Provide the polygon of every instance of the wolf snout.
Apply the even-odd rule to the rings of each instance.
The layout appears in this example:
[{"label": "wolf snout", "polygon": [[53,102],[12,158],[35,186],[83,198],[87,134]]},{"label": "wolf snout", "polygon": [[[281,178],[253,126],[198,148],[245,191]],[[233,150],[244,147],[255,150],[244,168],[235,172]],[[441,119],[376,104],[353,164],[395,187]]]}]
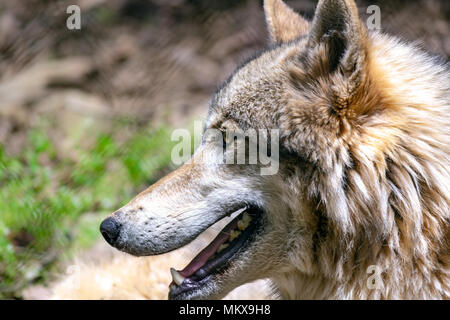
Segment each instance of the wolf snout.
[{"label": "wolf snout", "polygon": [[106,241],[112,246],[114,246],[118,238],[120,233],[121,225],[114,217],[109,217],[103,221],[100,226],[100,231]]}]

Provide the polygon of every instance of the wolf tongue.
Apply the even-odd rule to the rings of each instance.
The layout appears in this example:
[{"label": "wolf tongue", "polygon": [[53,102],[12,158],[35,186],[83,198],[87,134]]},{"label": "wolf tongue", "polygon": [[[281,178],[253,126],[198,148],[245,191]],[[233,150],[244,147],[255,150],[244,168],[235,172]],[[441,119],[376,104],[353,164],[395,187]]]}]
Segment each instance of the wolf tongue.
[{"label": "wolf tongue", "polygon": [[232,221],[217,235],[215,239],[194,258],[183,270],[178,272],[185,278],[188,278],[198,271],[202,266],[204,266],[207,261],[219,248],[223,244],[228,240],[231,231],[236,228],[239,217]]}]

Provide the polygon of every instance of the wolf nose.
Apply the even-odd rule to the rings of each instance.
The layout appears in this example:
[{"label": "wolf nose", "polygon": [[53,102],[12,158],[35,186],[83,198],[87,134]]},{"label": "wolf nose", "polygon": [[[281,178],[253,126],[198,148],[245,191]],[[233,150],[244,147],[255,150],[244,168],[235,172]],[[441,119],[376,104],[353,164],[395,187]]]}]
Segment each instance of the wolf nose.
[{"label": "wolf nose", "polygon": [[118,238],[120,231],[121,226],[114,218],[110,217],[106,219],[101,223],[100,228],[101,233],[105,239],[109,244],[113,246]]}]

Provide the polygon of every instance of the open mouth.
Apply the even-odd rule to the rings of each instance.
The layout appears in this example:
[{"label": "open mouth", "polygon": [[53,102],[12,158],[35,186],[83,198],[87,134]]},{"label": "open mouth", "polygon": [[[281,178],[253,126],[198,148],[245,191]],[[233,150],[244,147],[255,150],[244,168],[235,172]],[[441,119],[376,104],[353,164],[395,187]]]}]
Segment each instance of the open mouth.
[{"label": "open mouth", "polygon": [[201,292],[203,288],[209,285],[215,277],[226,271],[233,261],[238,259],[240,253],[244,251],[253,240],[260,228],[261,224],[262,214],[261,210],[253,208],[241,209],[243,211],[225,227],[220,232],[212,242],[199,253],[195,257],[183,270],[179,271],[171,268],[171,272],[173,280],[170,286],[169,299],[186,299],[195,295],[196,291]]}]

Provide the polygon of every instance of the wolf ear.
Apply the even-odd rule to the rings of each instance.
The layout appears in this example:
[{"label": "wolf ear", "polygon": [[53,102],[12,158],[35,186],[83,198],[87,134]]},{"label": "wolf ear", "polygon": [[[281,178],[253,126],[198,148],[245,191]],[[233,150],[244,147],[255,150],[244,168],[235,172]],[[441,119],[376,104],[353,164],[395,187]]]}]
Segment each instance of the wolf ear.
[{"label": "wolf ear", "polygon": [[[316,12],[311,28],[308,41],[309,52],[313,55],[310,59],[318,58],[322,60],[321,70],[325,67],[327,71],[332,72],[338,69],[343,72],[346,77],[351,78],[355,81],[361,80],[365,69],[367,40],[367,34],[364,26],[360,20],[358,15],[358,11],[354,0],[320,0],[317,7]],[[326,62],[324,67],[323,59]],[[314,57],[314,55],[319,55],[319,57]]]},{"label": "wolf ear", "polygon": [[264,0],[264,8],[268,27],[273,43],[282,43],[294,40],[308,33],[309,29],[309,22],[303,18],[286,5],[282,0]]}]

